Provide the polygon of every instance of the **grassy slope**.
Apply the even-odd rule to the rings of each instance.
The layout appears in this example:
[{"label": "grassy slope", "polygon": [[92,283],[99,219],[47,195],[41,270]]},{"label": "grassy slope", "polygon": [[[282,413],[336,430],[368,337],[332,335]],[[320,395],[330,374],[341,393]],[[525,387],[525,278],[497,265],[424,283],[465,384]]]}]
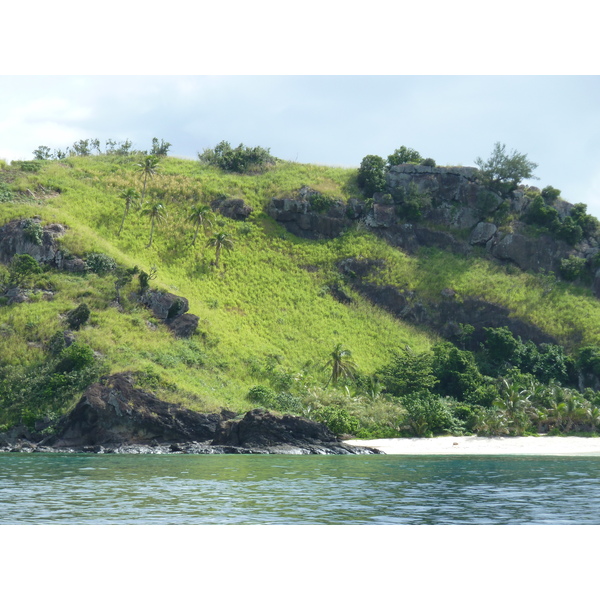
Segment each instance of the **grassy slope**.
[{"label": "grassy slope", "polygon": [[[356,195],[355,170],[283,163],[264,174],[252,176],[225,174],[194,161],[169,158],[164,161],[159,175],[148,184],[149,192],[161,195],[169,213],[165,222],[157,225],[153,246],[148,250],[149,221],[136,211],[129,215],[122,236],[117,238],[123,207],[117,193],[128,186],[142,187],[131,160],[108,157],[72,158],[62,163],[48,162],[38,174],[19,173],[13,185],[17,189],[59,188],[61,193],[43,200],[0,204],[0,224],[13,218],[40,215],[46,223],[58,221],[71,227],[62,244],[74,253],[105,252],[127,266],[158,267],[158,278],[153,284],[190,299],[190,312],[198,315],[205,339],[177,340],[161,325],[154,331],[148,311],[130,303],[124,313],[109,305],[115,294],[111,278],[48,273],[47,280],[57,292],[54,300],[0,308],[2,360],[16,364],[41,357],[43,343],[63,326],[58,316],[85,300],[93,311],[92,322],[77,335],[105,357],[112,372],[131,369],[158,375],[178,389],[166,395],[202,410],[224,405],[242,410],[249,407],[244,398],[249,387],[261,381],[253,369],[271,355],[278,356],[285,368],[318,380],[328,353],[338,341],[350,348],[362,372],[370,373],[386,361],[392,350],[407,344],[420,351],[435,341],[431,333],[406,326],[354,294],[354,304],[340,305],[323,288],[338,277],[334,264],[349,256],[386,259],[385,282],[405,284],[427,297],[438,298],[443,287],[453,287],[461,295],[475,295],[507,305],[516,315],[528,319],[567,343],[571,338],[586,343],[599,343],[600,304],[586,291],[568,285],[549,282],[547,278],[507,270],[482,259],[466,259],[431,250],[411,258],[359,229],[331,241],[306,241],[290,235],[261,211],[270,198],[292,193],[304,185],[345,198]],[[206,202],[218,192],[246,200],[256,210],[245,224],[215,216],[214,231],[227,231],[235,241],[235,250],[223,255],[223,268],[217,271],[211,265],[214,255],[201,234],[195,247],[190,246],[194,227],[185,218],[195,196]]]}]

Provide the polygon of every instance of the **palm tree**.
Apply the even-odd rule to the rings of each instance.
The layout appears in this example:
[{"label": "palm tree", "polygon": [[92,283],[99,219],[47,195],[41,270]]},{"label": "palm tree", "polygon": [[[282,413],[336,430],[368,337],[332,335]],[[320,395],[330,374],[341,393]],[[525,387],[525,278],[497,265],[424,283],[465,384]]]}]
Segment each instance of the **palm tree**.
[{"label": "palm tree", "polygon": [[143,176],[143,189],[141,199],[143,203],[146,189],[146,185],[148,177],[152,178],[158,171],[160,159],[156,156],[150,155],[144,158],[140,164],[139,162],[136,166],[138,170]]},{"label": "palm tree", "polygon": [[202,205],[195,205],[191,210],[188,219],[191,222],[196,225],[192,245],[195,245],[199,229],[201,226],[206,230],[207,226],[212,226],[212,222],[210,218],[209,214],[211,210],[208,206]]},{"label": "palm tree", "polygon": [[133,188],[129,188],[122,191],[119,197],[125,201],[125,208],[120,228],[118,234],[120,236],[123,228],[126,217],[129,211],[134,200],[139,199],[139,193]]},{"label": "palm tree", "polygon": [[330,367],[331,369],[331,374],[326,386],[332,381],[335,386],[338,380],[341,376],[346,376],[353,377],[355,372],[358,368],[355,362],[351,358],[352,355],[350,350],[344,348],[342,344],[339,342],[331,353],[329,361],[326,363],[325,368]]},{"label": "palm tree", "polygon": [[211,238],[208,241],[206,245],[208,247],[214,247],[216,252],[215,265],[218,269],[220,256],[222,250],[232,250],[234,243],[227,233],[222,232],[216,234]]},{"label": "palm tree", "polygon": [[158,201],[154,201],[146,204],[142,209],[142,214],[150,217],[151,221],[151,228],[149,241],[147,245],[148,249],[152,244],[155,222],[161,222],[165,220],[166,214],[166,210],[163,204]]}]

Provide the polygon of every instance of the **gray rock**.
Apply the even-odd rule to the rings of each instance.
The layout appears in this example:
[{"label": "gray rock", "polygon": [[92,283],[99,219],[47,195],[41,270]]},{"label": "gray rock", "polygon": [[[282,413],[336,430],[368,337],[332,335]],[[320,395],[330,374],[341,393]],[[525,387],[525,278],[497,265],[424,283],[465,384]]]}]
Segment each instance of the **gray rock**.
[{"label": "gray rock", "polygon": [[234,199],[220,198],[212,201],[211,204],[211,208],[228,218],[240,221],[246,220],[253,211],[252,207],[248,205],[241,199]]},{"label": "gray rock", "polygon": [[479,222],[472,231],[470,236],[469,243],[472,245],[484,245],[496,234],[497,228],[495,224],[491,223],[483,222]]}]

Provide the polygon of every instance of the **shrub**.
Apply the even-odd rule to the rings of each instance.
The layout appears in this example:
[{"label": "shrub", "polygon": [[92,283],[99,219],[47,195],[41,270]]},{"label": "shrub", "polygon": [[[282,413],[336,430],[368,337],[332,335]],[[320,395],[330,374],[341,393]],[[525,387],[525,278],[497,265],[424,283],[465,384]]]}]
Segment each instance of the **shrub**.
[{"label": "shrub", "polygon": [[319,408],[312,413],[311,417],[315,420],[326,425],[334,434],[338,435],[355,433],[358,429],[359,423],[358,419],[350,415],[346,409],[336,406],[327,406]]},{"label": "shrub", "polygon": [[430,158],[425,158],[427,159],[423,159],[420,164],[423,166],[436,167],[436,162],[434,159]]},{"label": "shrub", "polygon": [[15,254],[9,268],[10,282],[16,285],[21,285],[34,275],[41,273],[42,269],[36,260],[31,256],[27,254]]},{"label": "shrub", "polygon": [[6,183],[0,181],[0,203],[4,202],[8,202],[13,200],[13,193],[10,188]]},{"label": "shrub", "polygon": [[457,434],[462,433],[461,424],[453,414],[446,399],[427,391],[412,393],[399,399],[406,412],[403,423],[415,436],[420,437],[426,436],[430,437],[436,434],[452,433]]},{"label": "shrub", "polygon": [[75,330],[79,330],[82,325],[86,323],[90,315],[90,311],[88,306],[84,302],[74,309],[67,314],[67,322],[70,328]]},{"label": "shrub", "polygon": [[357,183],[367,197],[372,197],[374,193],[384,191],[386,186],[386,180],[384,172],[385,163],[381,157],[374,155],[367,155],[362,159],[361,164],[358,170],[358,178]]},{"label": "shrub", "polygon": [[88,270],[99,275],[103,275],[113,271],[116,267],[116,261],[111,257],[102,253],[90,253],[86,259],[86,266]]},{"label": "shrub", "polygon": [[559,271],[562,278],[568,281],[574,281],[581,278],[586,272],[586,259],[581,257],[570,256],[561,260]]},{"label": "shrub", "polygon": [[551,203],[560,197],[561,191],[551,186],[546,186],[541,192],[542,196],[547,203]]},{"label": "shrub", "polygon": [[389,170],[392,167],[401,164],[419,164],[423,159],[418,151],[411,148],[407,148],[406,146],[401,146],[400,148],[395,150],[392,154],[388,156],[386,168]]},{"label": "shrub", "polygon": [[26,239],[37,245],[41,245],[43,240],[43,226],[39,222],[32,219],[26,219],[24,222],[22,227],[25,233]]},{"label": "shrub", "polygon": [[152,148],[150,154],[153,155],[162,157],[167,156],[169,149],[172,144],[164,141],[165,140],[161,139],[160,143],[156,137],[152,139]]},{"label": "shrub", "polygon": [[198,153],[198,157],[201,162],[215,166],[227,171],[243,173],[260,170],[275,162],[275,158],[271,155],[269,150],[258,146],[254,148],[248,147],[241,144],[237,148],[232,148],[229,142],[223,141],[216,145],[214,149],[205,149],[202,153]]},{"label": "shrub", "polygon": [[315,194],[311,195],[309,202],[311,210],[318,212],[323,212],[327,211],[330,207],[334,205],[336,201],[335,199],[319,192]]},{"label": "shrub", "polygon": [[95,360],[94,353],[91,347],[85,344],[76,341],[68,347],[62,350],[59,356],[59,361],[55,368],[55,373],[68,373],[74,371],[80,371],[92,365]]}]

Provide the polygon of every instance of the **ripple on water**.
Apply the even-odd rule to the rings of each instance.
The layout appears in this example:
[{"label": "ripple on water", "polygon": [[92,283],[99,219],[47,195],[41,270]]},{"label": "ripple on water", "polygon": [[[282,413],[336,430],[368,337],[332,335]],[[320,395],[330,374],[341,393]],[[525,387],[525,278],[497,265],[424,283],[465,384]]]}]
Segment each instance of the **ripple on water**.
[{"label": "ripple on water", "polygon": [[492,457],[315,456],[159,455],[13,455],[0,455],[0,523],[147,524],[572,524],[600,524],[600,461],[593,457],[554,458]]}]

